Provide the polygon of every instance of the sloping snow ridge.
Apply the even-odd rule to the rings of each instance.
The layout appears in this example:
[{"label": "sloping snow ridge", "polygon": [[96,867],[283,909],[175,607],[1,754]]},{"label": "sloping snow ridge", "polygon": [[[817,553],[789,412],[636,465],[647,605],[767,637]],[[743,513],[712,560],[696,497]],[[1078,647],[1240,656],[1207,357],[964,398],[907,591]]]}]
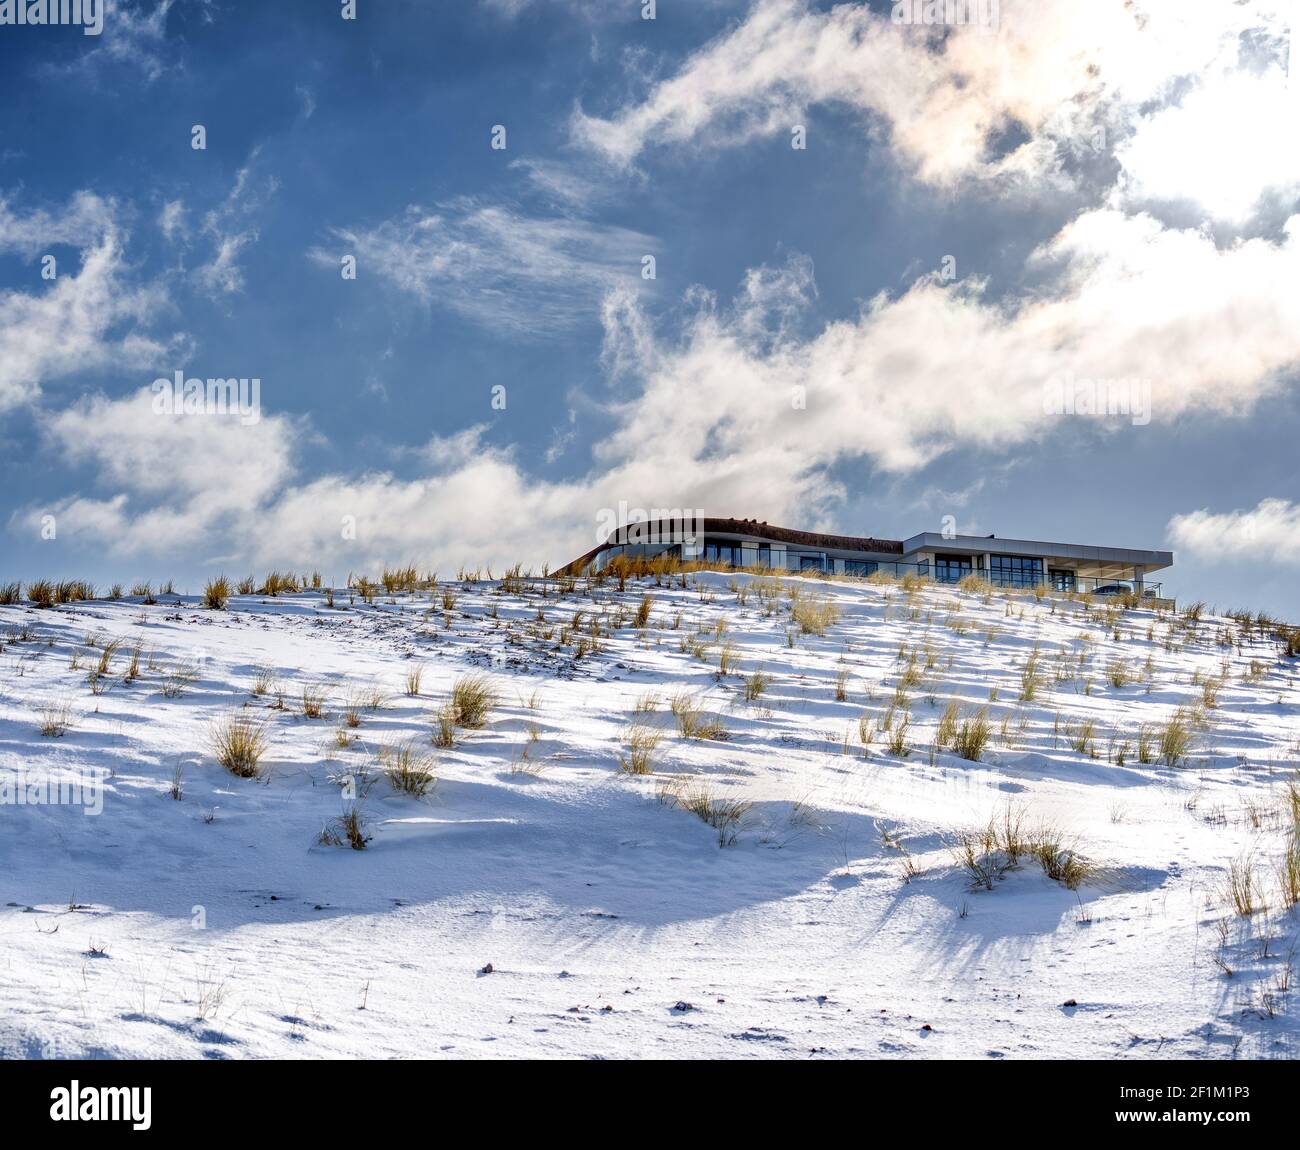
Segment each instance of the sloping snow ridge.
[{"label": "sloping snow ridge", "polygon": [[[7,1057],[1181,1057],[1294,1057],[1299,1011],[1290,985],[1300,927],[1281,869],[1294,842],[1300,739],[1298,665],[1247,621],[1024,593],[711,572],[626,582],[459,582],[365,600],[349,590],[232,596],[225,610],[205,610],[197,596],[0,608],[0,1051]],[[235,717],[267,741],[253,778],[220,765],[212,741]],[[482,674],[492,696],[480,727],[449,703],[453,684]],[[404,792],[388,777],[406,753],[408,773],[435,775],[422,796]],[[347,847],[351,813],[362,850]],[[453,745],[435,745],[440,717]]]}]

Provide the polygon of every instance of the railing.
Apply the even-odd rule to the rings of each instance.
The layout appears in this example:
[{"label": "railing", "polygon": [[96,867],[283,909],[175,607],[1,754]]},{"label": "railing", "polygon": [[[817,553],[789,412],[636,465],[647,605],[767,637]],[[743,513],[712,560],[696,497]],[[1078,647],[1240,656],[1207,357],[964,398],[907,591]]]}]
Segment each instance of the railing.
[{"label": "railing", "polygon": [[[965,570],[958,572],[939,569],[928,575],[937,582],[953,584],[972,577],[996,587],[1006,587],[1030,590],[1042,586],[1049,591],[1060,593],[1077,592],[1104,596],[1133,594],[1156,598],[1161,597],[1163,584],[1142,579],[1043,574],[1042,572]],[[922,563],[914,566],[923,569],[929,565]]]},{"label": "railing", "polygon": [[[927,562],[913,563],[898,561],[864,561],[861,570],[849,570],[852,561],[846,561],[845,577],[868,579],[875,573],[901,578],[907,575],[930,579],[939,583],[954,585],[970,577],[1000,588],[1013,588],[1029,590],[1042,586],[1054,593],[1085,593],[1103,596],[1136,594],[1148,598],[1162,598],[1162,583],[1139,579],[1094,577],[1074,575],[1068,578],[1039,572],[954,569],[950,567],[939,567]],[[834,569],[829,559],[818,566],[799,568],[791,564],[790,570],[815,570],[829,574]],[[791,555],[791,560],[797,562],[801,557]]]},{"label": "railing", "polygon": [[[745,571],[808,571],[850,578],[869,579],[874,575],[890,576],[899,579],[909,576],[929,579],[939,583],[954,585],[970,577],[997,587],[1031,590],[1041,586],[1053,594],[1086,593],[1104,597],[1135,594],[1147,598],[1162,598],[1162,584],[1141,579],[1099,577],[1014,570],[1010,571],[970,569],[929,563],[881,560],[844,560],[845,570],[836,574],[833,559],[786,551],[785,566],[769,568],[762,564],[736,566],[725,560],[701,557],[699,561],[724,568]],[[601,565],[614,555],[625,551],[621,545],[601,554]]]}]

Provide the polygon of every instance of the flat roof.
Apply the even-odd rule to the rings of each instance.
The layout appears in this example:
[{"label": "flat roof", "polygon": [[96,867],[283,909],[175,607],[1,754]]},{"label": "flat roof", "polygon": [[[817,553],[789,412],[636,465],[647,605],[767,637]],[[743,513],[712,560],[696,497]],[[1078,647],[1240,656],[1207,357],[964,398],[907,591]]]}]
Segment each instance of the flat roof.
[{"label": "flat roof", "polygon": [[1174,553],[1168,551],[1124,548],[1004,538],[993,536],[946,536],[941,533],[922,533],[904,541],[904,553],[911,554],[920,551],[979,554],[990,553],[1079,560],[1126,565],[1140,565],[1150,570],[1172,566]]}]

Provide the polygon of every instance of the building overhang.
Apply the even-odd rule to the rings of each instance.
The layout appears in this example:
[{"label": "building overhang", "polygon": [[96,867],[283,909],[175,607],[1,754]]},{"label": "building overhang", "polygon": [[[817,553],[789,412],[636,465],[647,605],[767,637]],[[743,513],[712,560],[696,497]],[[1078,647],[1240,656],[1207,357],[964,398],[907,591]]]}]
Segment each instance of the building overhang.
[{"label": "building overhang", "polygon": [[1149,572],[1170,567],[1173,563],[1173,553],[1168,551],[1107,547],[1077,544],[964,535],[946,536],[941,533],[922,533],[903,541],[904,554],[908,556],[920,553],[935,553],[977,555],[994,554],[1041,558],[1050,561],[1059,558],[1063,563],[1078,562],[1129,568],[1140,567]]}]

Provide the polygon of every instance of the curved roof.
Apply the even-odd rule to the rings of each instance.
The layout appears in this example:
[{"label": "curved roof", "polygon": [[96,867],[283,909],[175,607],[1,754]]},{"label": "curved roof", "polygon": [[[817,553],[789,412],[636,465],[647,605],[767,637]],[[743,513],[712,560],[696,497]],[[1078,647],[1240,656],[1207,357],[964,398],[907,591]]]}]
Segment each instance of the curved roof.
[{"label": "curved roof", "polygon": [[[688,518],[685,522],[694,530],[708,536],[735,536],[814,548],[903,555],[902,541],[815,533],[775,526],[755,519],[711,518]],[[612,546],[626,543],[631,531],[634,544],[638,535],[645,541],[673,541],[681,530],[682,519],[661,519],[636,522],[619,527],[602,543],[557,571],[560,575],[580,571],[603,551]]]},{"label": "curved roof", "polygon": [[866,537],[822,534],[774,526],[754,519],[704,518],[703,530],[706,535],[722,534],[735,535],[809,547],[894,554],[903,554],[903,542]]}]

